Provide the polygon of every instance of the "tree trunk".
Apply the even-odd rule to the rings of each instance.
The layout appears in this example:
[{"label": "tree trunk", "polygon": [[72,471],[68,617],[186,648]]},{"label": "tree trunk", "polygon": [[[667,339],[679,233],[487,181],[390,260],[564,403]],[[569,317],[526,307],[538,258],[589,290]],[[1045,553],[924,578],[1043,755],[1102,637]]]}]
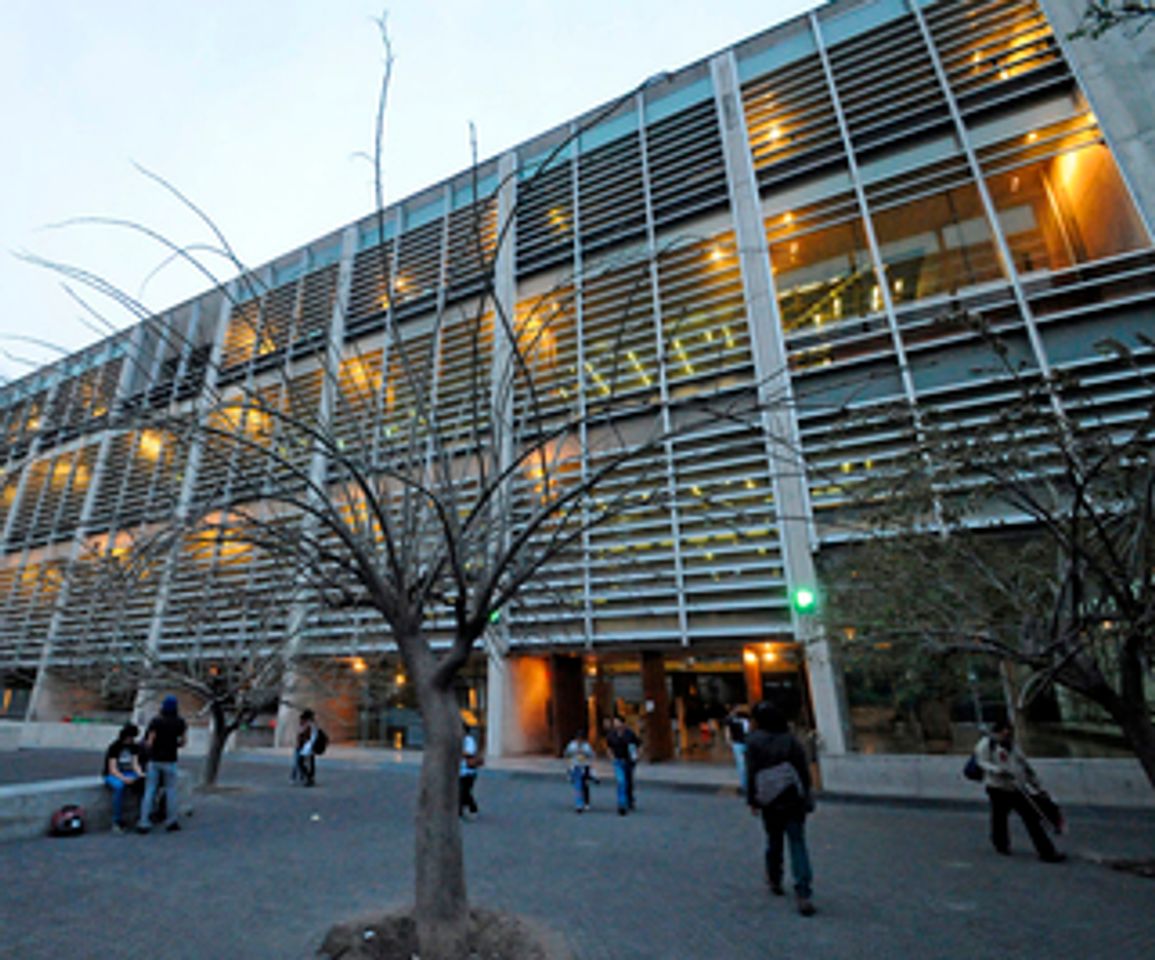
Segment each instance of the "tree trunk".
[{"label": "tree trunk", "polygon": [[205,787],[211,787],[215,785],[218,779],[224,748],[231,730],[226,719],[224,710],[220,705],[213,703],[210,707],[210,737],[207,751],[202,770],[201,784]]},{"label": "tree trunk", "polygon": [[468,911],[458,804],[458,777],[463,729],[454,691],[423,684],[419,689],[425,736],[416,819],[416,851],[415,920],[421,960],[461,960],[466,954]]},{"label": "tree trunk", "polygon": [[1116,719],[1127,741],[1131,746],[1153,788],[1155,788],[1155,727],[1145,704],[1141,704],[1137,707],[1113,711]]}]

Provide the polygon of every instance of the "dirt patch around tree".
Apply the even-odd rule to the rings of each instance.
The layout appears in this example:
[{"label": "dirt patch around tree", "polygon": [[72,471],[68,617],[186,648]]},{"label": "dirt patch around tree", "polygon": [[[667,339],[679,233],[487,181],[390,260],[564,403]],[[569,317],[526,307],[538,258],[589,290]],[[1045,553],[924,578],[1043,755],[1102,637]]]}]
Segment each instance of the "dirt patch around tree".
[{"label": "dirt patch around tree", "polygon": [[[468,936],[469,952],[463,960],[576,960],[560,937],[529,918],[512,914],[475,908],[471,909]],[[331,960],[420,960],[414,920],[408,908],[336,924],[327,934],[318,954]]]}]

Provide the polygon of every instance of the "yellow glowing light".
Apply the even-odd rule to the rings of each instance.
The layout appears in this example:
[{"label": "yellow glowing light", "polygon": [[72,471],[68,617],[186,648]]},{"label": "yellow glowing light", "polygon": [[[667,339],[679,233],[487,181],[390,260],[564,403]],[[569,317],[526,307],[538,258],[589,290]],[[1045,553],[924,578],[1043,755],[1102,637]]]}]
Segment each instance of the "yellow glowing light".
[{"label": "yellow glowing light", "polygon": [[743,659],[746,664],[753,665],[758,662],[757,654],[749,649],[743,652]]},{"label": "yellow glowing light", "polygon": [[407,682],[407,677],[404,672],[398,672],[395,677],[395,684],[398,686],[404,686]]},{"label": "yellow glowing light", "polygon": [[772,651],[768,651],[762,654],[762,658],[763,662],[768,663],[774,663],[777,657],[776,653]]},{"label": "yellow glowing light", "polygon": [[160,458],[164,444],[164,436],[157,431],[151,430],[143,430],[138,439],[138,454],[147,461],[155,462]]},{"label": "yellow glowing light", "polygon": [[781,128],[775,124],[770,127],[767,134],[767,139],[771,142],[776,142],[781,138],[782,134]]},{"label": "yellow glowing light", "polygon": [[793,213],[788,211],[783,216],[783,222],[787,224],[792,224],[794,221],[794,217]]},{"label": "yellow glowing light", "polygon": [[1027,142],[1032,143],[1036,142],[1038,139],[1038,133],[1033,131],[1028,133],[1026,137]]},{"label": "yellow glowing light", "polygon": [[362,673],[367,670],[367,666],[363,658],[359,657],[354,657],[351,661],[350,665],[352,670],[357,673]]}]

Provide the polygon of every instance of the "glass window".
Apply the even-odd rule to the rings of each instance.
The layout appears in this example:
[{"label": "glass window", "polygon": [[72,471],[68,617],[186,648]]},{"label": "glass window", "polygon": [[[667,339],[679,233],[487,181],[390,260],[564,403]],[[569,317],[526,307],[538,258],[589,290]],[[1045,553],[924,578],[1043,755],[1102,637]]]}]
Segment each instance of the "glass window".
[{"label": "glass window", "polygon": [[1104,258],[1146,246],[1146,234],[1111,155],[1103,144],[1093,144],[1003,172],[988,179],[988,188],[1017,268],[1021,272],[1043,269],[1056,270],[1078,263]]},{"label": "glass window", "polygon": [[998,278],[1001,274],[990,227],[986,219],[976,186],[965,185],[873,213],[873,220],[892,298],[897,303],[944,293],[952,293],[964,287]]}]

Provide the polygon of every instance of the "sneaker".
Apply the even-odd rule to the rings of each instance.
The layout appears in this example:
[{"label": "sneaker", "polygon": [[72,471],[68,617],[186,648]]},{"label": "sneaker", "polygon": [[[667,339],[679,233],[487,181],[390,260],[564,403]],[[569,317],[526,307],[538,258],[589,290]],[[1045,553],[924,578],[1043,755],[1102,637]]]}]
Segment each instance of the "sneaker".
[{"label": "sneaker", "polygon": [[776,896],[784,896],[784,890],[782,882],[768,881],[769,888],[771,893]]},{"label": "sneaker", "polygon": [[178,821],[174,821],[166,826],[166,832],[174,832],[179,831],[182,829],[181,825]]},{"label": "sneaker", "polygon": [[111,830],[115,834],[122,834],[126,833],[124,825],[118,822],[113,822]]},{"label": "sneaker", "polygon": [[623,817],[627,815],[627,809],[623,807],[619,807],[618,812],[619,816],[623,816]]},{"label": "sneaker", "polygon": [[799,896],[797,898],[797,909],[799,914],[806,917],[812,916],[816,913],[816,909],[810,898]]}]

